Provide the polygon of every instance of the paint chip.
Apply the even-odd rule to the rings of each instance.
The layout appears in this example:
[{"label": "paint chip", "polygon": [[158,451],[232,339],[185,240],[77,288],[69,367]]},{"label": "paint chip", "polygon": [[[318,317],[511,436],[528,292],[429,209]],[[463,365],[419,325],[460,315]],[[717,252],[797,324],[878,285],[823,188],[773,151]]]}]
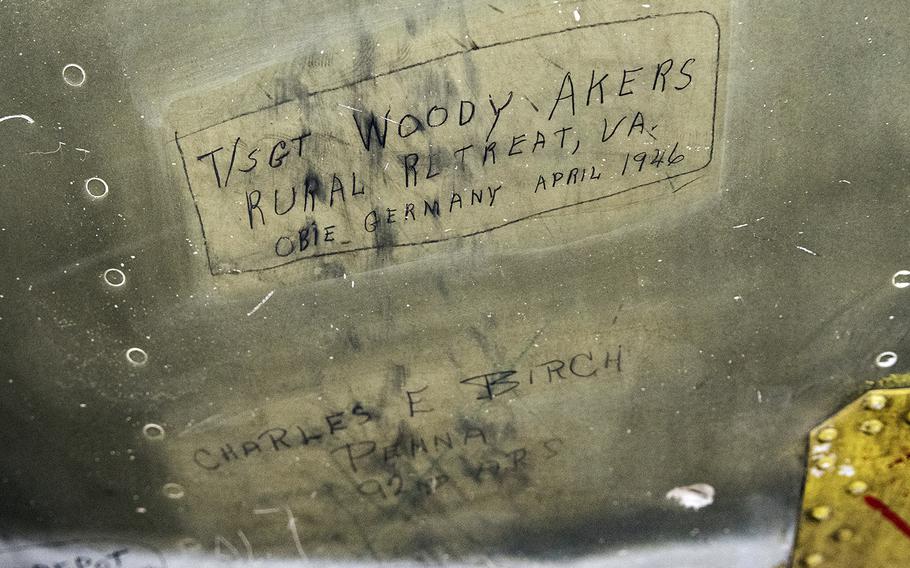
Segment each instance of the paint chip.
[{"label": "paint chip", "polygon": [[677,487],[669,491],[666,495],[666,499],[673,501],[687,509],[699,510],[713,503],[715,494],[715,489],[710,485],[702,483]]}]

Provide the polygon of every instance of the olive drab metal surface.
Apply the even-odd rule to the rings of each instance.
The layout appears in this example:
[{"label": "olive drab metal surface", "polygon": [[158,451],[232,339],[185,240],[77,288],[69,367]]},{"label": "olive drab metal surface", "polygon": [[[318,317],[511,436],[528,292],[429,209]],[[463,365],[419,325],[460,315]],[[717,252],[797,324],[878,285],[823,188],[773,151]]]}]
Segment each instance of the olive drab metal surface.
[{"label": "olive drab metal surface", "polygon": [[[910,7],[904,3],[584,0],[200,2],[0,1],[0,460],[0,568],[155,568],[227,566],[440,565],[755,568],[802,565],[900,566],[904,544],[903,440],[903,386],[874,381],[907,370],[910,267],[906,244],[910,115],[906,85]],[[825,422],[857,396],[860,402]],[[844,489],[865,482],[861,496]]]}]

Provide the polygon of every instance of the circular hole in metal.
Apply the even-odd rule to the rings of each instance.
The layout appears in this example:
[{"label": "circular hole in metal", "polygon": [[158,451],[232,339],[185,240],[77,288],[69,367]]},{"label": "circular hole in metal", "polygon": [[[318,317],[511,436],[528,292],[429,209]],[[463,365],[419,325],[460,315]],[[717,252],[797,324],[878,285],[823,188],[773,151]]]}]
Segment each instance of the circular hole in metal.
[{"label": "circular hole in metal", "polygon": [[127,350],[125,354],[126,358],[128,362],[135,366],[141,366],[146,364],[148,360],[148,355],[143,349],[136,347],[132,347]]},{"label": "circular hole in metal", "polygon": [[108,285],[112,287],[120,287],[124,285],[126,280],[125,273],[117,268],[108,268],[103,274],[103,278]]},{"label": "circular hole in metal", "polygon": [[63,66],[62,75],[63,79],[67,85],[74,87],[80,87],[86,82],[86,72],[80,65],[73,63]]},{"label": "circular hole in metal", "polygon": [[147,439],[152,440],[160,440],[165,437],[165,433],[164,428],[160,425],[153,423],[149,423],[144,426],[142,430],[143,434]]},{"label": "circular hole in metal", "polygon": [[166,498],[177,500],[184,497],[185,493],[184,489],[180,484],[174,483],[166,483],[162,488],[162,492]]},{"label": "circular hole in metal", "polygon": [[876,358],[874,363],[880,368],[889,368],[895,365],[897,361],[898,357],[896,353],[892,351],[881,352]]},{"label": "circular hole in metal", "polygon": [[93,177],[85,180],[84,185],[85,191],[94,199],[99,199],[105,197],[109,191],[109,186],[101,177]]},{"label": "circular hole in metal", "polygon": [[892,285],[897,288],[903,289],[904,288],[910,287],[910,270],[898,270],[892,277]]}]

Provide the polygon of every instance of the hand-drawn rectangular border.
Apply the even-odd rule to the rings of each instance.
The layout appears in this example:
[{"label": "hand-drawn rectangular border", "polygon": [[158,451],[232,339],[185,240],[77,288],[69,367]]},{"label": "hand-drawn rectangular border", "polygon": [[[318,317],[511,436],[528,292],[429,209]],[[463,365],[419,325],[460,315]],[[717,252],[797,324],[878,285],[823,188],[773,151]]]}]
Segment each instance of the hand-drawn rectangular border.
[{"label": "hand-drawn rectangular border", "polygon": [[[441,242],[458,238],[467,238],[490,232],[541,215],[613,197],[643,187],[659,183],[704,169],[712,162],[714,153],[720,59],[721,29],[716,17],[712,13],[705,11],[687,11],[652,15],[628,19],[575,26],[571,28],[478,46],[467,51],[461,50],[448,53],[423,61],[374,75],[355,81],[309,93],[308,97],[336,91],[379,78],[468,53],[545,37],[555,36],[585,29],[679,16],[702,14],[709,16],[714,23],[717,30],[717,42],[715,58],[714,92],[712,106],[711,140],[707,162],[700,167],[660,179],[627,188],[605,195],[540,211],[467,234],[444,237],[417,242],[393,244],[389,247],[404,247],[419,246]],[[293,98],[276,101],[264,107],[242,113],[180,136],[176,130],[173,136],[181,158],[184,172],[200,225],[210,273],[214,276],[222,274],[235,274],[267,271],[296,262],[309,259],[370,250],[375,250],[377,246],[365,246],[327,252],[287,260],[271,266],[242,270],[216,271],[213,265],[201,213],[196,196],[192,188],[180,140],[192,135],[234,120],[291,102]]]}]

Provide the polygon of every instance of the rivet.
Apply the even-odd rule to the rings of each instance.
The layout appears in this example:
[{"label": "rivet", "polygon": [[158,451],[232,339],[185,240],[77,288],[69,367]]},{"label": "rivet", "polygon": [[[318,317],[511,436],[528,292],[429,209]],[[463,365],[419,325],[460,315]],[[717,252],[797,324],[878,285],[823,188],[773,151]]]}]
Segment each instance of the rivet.
[{"label": "rivet", "polygon": [[[822,442],[830,442],[836,439],[838,435],[837,429],[833,427],[826,427],[819,431],[817,435],[817,439]],[[910,418],[910,413],[908,413],[908,418]]]},{"label": "rivet", "polygon": [[164,428],[158,424],[150,423],[144,426],[142,430],[145,437],[150,440],[159,440],[164,438],[165,434]]},{"label": "rivet", "polygon": [[184,488],[180,485],[176,483],[166,483],[162,488],[162,492],[164,496],[170,499],[174,499],[174,500],[183,498],[185,494]]},{"label": "rivet", "polygon": [[836,464],[836,457],[832,455],[828,454],[822,456],[816,460],[815,465],[818,469],[827,470],[833,468]]},{"label": "rivet", "polygon": [[887,404],[887,397],[881,394],[871,394],[864,399],[864,407],[869,410],[880,410],[884,408]]},{"label": "rivet", "polygon": [[841,542],[845,542],[849,541],[853,538],[855,533],[852,529],[846,528],[842,528],[835,531],[834,537],[837,541]]},{"label": "rivet", "polygon": [[878,433],[882,430],[884,426],[882,422],[876,419],[871,419],[863,422],[860,426],[860,430],[864,433],[869,435],[873,435]]},{"label": "rivet", "polygon": [[[105,180],[99,177],[92,177],[84,180],[84,189],[92,199],[100,199],[105,197],[109,192],[109,186]],[[95,191],[92,190],[92,186],[96,186],[100,184],[100,190],[96,189]]]},{"label": "rivet", "polygon": [[116,268],[108,268],[102,275],[105,282],[112,287],[122,287],[125,283],[126,280],[124,272]]},{"label": "rivet", "polygon": [[821,554],[817,553],[813,553],[803,558],[803,564],[808,567],[813,567],[820,566],[824,562],[824,558]]},{"label": "rivet", "polygon": [[[63,67],[62,74],[63,79],[66,84],[73,87],[78,87],[83,85],[86,80],[86,73],[83,67],[74,63],[69,63]],[[900,275],[900,271],[892,277],[892,282],[894,286],[900,288],[898,277]],[[75,76],[70,70],[75,69]]]},{"label": "rivet", "polygon": [[142,366],[146,364],[149,358],[147,352],[140,348],[136,347],[130,347],[125,353],[126,359],[134,366]]},{"label": "rivet", "polygon": [[868,485],[866,482],[859,480],[855,480],[848,485],[848,490],[851,494],[856,495],[861,495],[865,493],[868,489]]},{"label": "rivet", "polygon": [[886,351],[881,353],[876,357],[875,361],[875,365],[881,368],[889,368],[895,365],[898,359],[898,357],[896,353],[892,351]]},{"label": "rivet", "polygon": [[821,505],[812,508],[810,512],[811,518],[816,521],[822,521],[826,520],[830,517],[831,513],[831,509],[827,506]]}]

